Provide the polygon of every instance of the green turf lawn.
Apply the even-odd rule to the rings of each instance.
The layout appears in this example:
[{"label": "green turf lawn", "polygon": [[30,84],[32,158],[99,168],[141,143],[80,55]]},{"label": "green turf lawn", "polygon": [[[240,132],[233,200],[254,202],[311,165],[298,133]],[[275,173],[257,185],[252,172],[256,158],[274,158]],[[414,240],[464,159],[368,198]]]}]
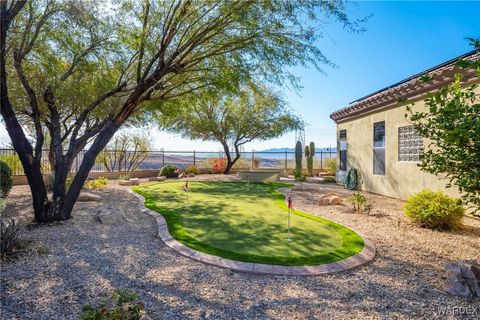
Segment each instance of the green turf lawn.
[{"label": "green turf lawn", "polygon": [[173,237],[184,244],[199,251],[235,260],[282,265],[313,265],[334,262],[356,254],[362,250],[364,245],[363,239],[353,231],[334,222],[295,210],[291,215],[291,242],[287,241],[287,233],[288,209],[283,195],[274,190],[289,185],[283,184],[250,183],[230,182],[189,182],[188,203],[186,194],[183,189],[184,182],[161,182],[139,186],[132,189],[145,197],[147,207],[160,213],[166,218],[169,230]]}]

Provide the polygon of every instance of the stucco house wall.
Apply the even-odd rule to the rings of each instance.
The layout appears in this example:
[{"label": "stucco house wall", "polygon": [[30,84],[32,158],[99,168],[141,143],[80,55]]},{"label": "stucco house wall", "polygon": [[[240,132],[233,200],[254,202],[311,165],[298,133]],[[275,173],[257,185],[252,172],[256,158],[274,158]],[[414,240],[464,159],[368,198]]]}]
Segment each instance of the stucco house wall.
[{"label": "stucco house wall", "polygon": [[[414,110],[426,110],[423,98],[426,92],[434,91],[452,81],[454,72],[459,72],[450,63],[433,70],[441,80],[434,86],[430,87],[420,83],[418,79],[414,78],[373,94],[333,113],[330,117],[337,123],[337,142],[341,130],[346,130],[347,150],[347,171],[337,171],[337,181],[342,182],[348,170],[353,167],[359,171],[359,188],[363,190],[400,199],[407,199],[410,194],[418,192],[423,189],[440,190],[454,197],[460,197],[457,187],[446,188],[448,181],[447,179],[424,172],[418,167],[418,162],[412,161],[399,161],[399,128],[412,125],[405,117],[407,112],[405,103],[398,103],[398,96],[403,96],[414,102]],[[374,123],[385,121],[385,175],[374,174],[373,166]],[[469,74],[470,78],[466,85],[480,83],[480,79]],[[428,141],[423,140],[424,148],[428,147]],[[340,163],[340,156],[337,152],[337,162]],[[476,54],[469,53],[469,59]],[[480,95],[480,88],[476,90]]]}]

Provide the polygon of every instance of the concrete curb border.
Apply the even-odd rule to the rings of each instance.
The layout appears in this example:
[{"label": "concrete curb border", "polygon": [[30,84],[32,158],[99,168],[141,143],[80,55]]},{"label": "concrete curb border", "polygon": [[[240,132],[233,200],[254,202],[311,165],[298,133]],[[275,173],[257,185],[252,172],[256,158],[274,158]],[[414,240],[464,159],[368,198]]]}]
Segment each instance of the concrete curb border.
[{"label": "concrete curb border", "polygon": [[320,265],[308,266],[287,266],[263,264],[238,261],[224,258],[200,252],[190,248],[173,238],[169,232],[165,218],[161,214],[147,208],[144,205],[145,200],[143,196],[135,192],[129,188],[127,191],[137,197],[140,201],[139,207],[143,213],[150,215],[156,220],[157,226],[157,234],[166,245],[178,253],[184,256],[207,264],[240,272],[259,274],[272,275],[312,276],[332,273],[349,270],[366,264],[374,259],[376,252],[373,242],[368,239],[363,237],[365,245],[361,252],[348,258],[332,263]]}]

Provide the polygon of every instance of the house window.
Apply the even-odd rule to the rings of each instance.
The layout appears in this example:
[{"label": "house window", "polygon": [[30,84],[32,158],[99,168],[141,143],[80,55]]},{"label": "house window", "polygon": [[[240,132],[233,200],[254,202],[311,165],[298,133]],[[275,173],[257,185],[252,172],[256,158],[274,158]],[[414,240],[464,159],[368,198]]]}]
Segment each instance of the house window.
[{"label": "house window", "polygon": [[412,124],[411,126],[400,127],[398,130],[398,146],[399,150],[398,155],[398,161],[411,161],[415,162],[420,160],[420,155],[423,154],[424,148],[423,139],[422,137],[415,128]]},{"label": "house window", "polygon": [[347,134],[346,130],[341,130],[339,133],[339,138],[340,166],[340,170],[342,171],[346,171],[347,167]]},{"label": "house window", "polygon": [[385,122],[374,123],[373,142],[373,173],[377,175],[385,175]]}]

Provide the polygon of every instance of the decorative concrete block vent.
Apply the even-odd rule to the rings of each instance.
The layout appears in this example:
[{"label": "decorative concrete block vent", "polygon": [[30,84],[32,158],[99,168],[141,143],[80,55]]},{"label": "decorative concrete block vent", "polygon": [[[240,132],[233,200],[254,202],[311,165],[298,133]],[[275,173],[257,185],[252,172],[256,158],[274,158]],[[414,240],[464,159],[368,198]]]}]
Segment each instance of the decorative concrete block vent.
[{"label": "decorative concrete block vent", "polygon": [[480,297],[480,261],[460,261],[462,262],[451,263],[447,264],[446,268],[447,272],[447,280],[446,291],[453,295],[467,297]]},{"label": "decorative concrete block vent", "polygon": [[332,192],[325,195],[319,197],[318,204],[321,205],[337,205],[342,203],[343,199],[336,194]]}]

